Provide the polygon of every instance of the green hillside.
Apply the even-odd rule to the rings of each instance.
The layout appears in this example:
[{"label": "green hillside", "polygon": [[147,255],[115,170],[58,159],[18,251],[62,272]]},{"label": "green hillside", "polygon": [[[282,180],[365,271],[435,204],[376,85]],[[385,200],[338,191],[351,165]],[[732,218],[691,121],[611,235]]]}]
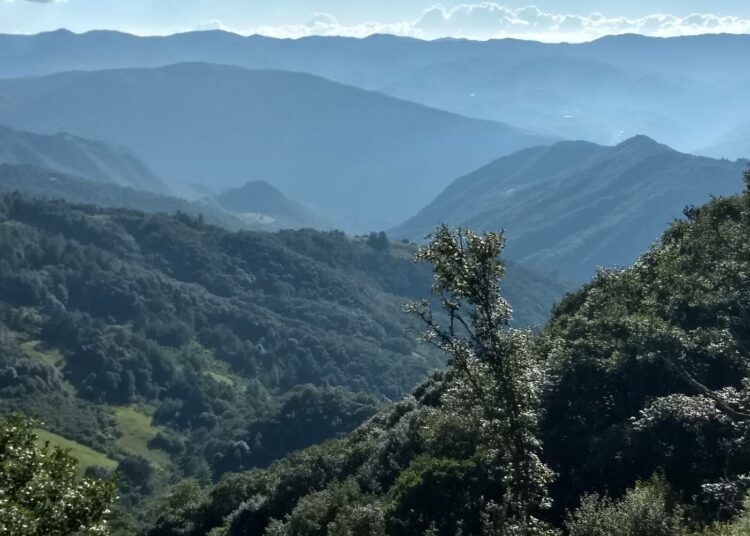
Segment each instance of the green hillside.
[{"label": "green hillside", "polygon": [[[478,340],[469,332],[445,344],[454,359],[447,371],[436,373],[396,404],[375,416],[348,436],[294,454],[264,470],[228,476],[196,503],[182,504],[163,514],[148,535],[422,534],[507,534],[510,526],[519,534],[622,535],[744,535],[750,513],[742,504],[748,490],[750,419],[750,248],[750,173],[746,174],[747,191],[740,196],[716,199],[701,207],[688,210],[633,267],[620,271],[604,271],[561,303],[544,331],[536,335],[494,327],[486,332],[507,349],[504,354],[459,356]],[[439,281],[458,290],[447,296],[474,304],[468,311],[484,311],[481,288],[471,285],[483,272],[452,271],[449,267],[478,261],[492,239],[486,236],[483,242],[453,242],[466,256],[451,256],[436,243],[422,257],[445,260],[436,267]],[[513,434],[511,422],[487,403],[485,396],[499,402],[512,389],[498,380],[508,378],[526,378],[516,386],[530,398],[514,402],[537,413],[524,417],[525,451],[497,439]],[[538,494],[516,495],[524,482],[517,477],[535,479],[542,487]],[[524,361],[541,376],[503,369]],[[471,328],[484,330],[481,317],[471,316]]]},{"label": "green hillside", "polygon": [[[376,249],[339,232],[287,231],[277,233],[231,232],[186,214],[151,214],[34,199],[18,194],[4,194],[0,198],[0,393],[4,412],[20,411],[42,419],[45,439],[51,433],[95,474],[107,474],[116,463],[121,479],[122,506],[142,515],[136,505],[177,477],[193,476],[205,484],[229,471],[265,466],[288,452],[346,433],[364,421],[389,399],[396,399],[444,362],[442,356],[415,342],[402,308],[407,301],[423,294],[429,283],[430,272],[400,252],[406,245]],[[508,287],[518,296],[533,288],[526,306],[518,307],[521,321],[539,325],[565,290],[557,281],[515,266]]]}]

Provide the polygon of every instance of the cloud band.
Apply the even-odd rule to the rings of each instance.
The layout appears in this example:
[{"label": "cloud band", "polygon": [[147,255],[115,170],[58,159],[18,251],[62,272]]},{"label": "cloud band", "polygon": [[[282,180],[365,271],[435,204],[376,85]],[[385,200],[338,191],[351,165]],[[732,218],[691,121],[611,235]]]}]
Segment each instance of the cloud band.
[{"label": "cloud band", "polygon": [[316,35],[333,35],[362,37],[378,33],[384,33],[430,39],[445,37],[484,39],[511,37],[552,41],[585,41],[612,34],[635,33],[652,36],[665,37],[711,33],[750,33],[750,19],[706,13],[682,17],[666,14],[653,14],[638,18],[610,17],[595,13],[586,16],[546,12],[532,5],[516,9],[508,8],[493,2],[462,4],[449,9],[439,3],[424,11],[416,20],[392,23],[369,22],[353,25],[343,25],[331,14],[317,13],[308,23],[276,26],[263,26],[241,29],[227,27],[219,21],[211,21],[202,25],[200,29],[222,29],[245,34],[254,33],[276,37],[295,38]]}]

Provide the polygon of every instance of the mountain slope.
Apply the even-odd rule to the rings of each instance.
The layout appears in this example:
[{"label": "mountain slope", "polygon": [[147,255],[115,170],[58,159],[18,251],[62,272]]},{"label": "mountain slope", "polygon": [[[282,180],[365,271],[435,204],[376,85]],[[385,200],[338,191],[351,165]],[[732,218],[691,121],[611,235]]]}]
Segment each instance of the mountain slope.
[{"label": "mountain slope", "polygon": [[317,37],[289,40],[255,36],[245,37],[224,32],[193,32],[164,37],[143,37],[104,31],[79,34],[61,31],[30,36],[0,35],[0,76],[38,75],[71,70],[161,66],[177,62],[198,61],[305,72],[469,116],[500,121],[560,137],[614,144],[636,134],[646,134],[685,151],[707,146],[737,122],[737,114],[750,107],[750,94],[747,90],[747,54],[750,38],[746,35],[702,35],[663,39],[632,35],[612,36],[581,44],[555,44],[509,39],[478,41],[450,39],[427,41],[378,34],[365,39]]},{"label": "mountain slope", "polygon": [[[369,414],[351,407],[374,406],[376,398],[400,396],[443,361],[411,337],[402,307],[406,301],[426,295],[431,274],[399,249],[378,251],[339,232],[287,231],[276,233],[230,232],[183,214],[173,216],[80,206],[58,201],[33,200],[19,194],[0,194],[0,399],[3,413],[19,409],[44,419],[50,431],[120,461],[131,455],[146,456],[153,468],[207,478],[242,467],[267,464],[290,448],[300,448],[356,425]],[[515,265],[510,268],[509,294],[518,298],[519,321],[539,324],[565,289],[550,278],[536,275]],[[284,407],[291,397],[306,410]],[[363,400],[350,392],[367,393]]]},{"label": "mountain slope", "polygon": [[746,159],[750,157],[750,121],[746,121],[740,125],[721,135],[709,146],[696,152],[704,155],[716,158],[741,158]]},{"label": "mountain slope", "polygon": [[[190,476],[206,481],[230,471],[267,465],[280,456],[349,431],[374,413],[386,397],[396,398],[444,362],[442,357],[415,342],[401,307],[406,301],[424,296],[430,284],[430,272],[410,259],[414,247],[394,243],[392,251],[376,250],[339,232],[285,231],[277,233],[229,232],[183,214],[172,216],[72,205],[59,201],[33,200],[19,194],[2,194],[0,204],[0,414],[20,411],[42,419],[45,439],[73,448],[85,467],[101,475],[119,468],[121,505],[135,517],[143,513],[142,502],[176,476]],[[517,298],[518,320],[539,325],[566,289],[551,278],[510,265],[508,293]]]},{"label": "mountain slope", "polygon": [[0,125],[0,163],[31,165],[84,177],[90,180],[161,193],[167,193],[168,189],[159,178],[155,175],[132,153],[126,149],[102,142],[85,139],[66,134],[42,135],[19,131]]},{"label": "mountain slope", "polygon": [[[711,525],[737,513],[747,492],[746,475],[749,469],[747,411],[749,402],[747,350],[750,339],[750,249],[747,239],[750,229],[750,173],[744,195],[714,200],[691,212],[690,220],[675,222],[654,248],[632,267],[620,273],[603,273],[559,305],[544,331],[527,348],[551,369],[541,402],[541,461],[554,471],[545,504],[534,515],[560,529],[587,494],[607,495],[603,505],[584,501],[575,534],[746,534],[747,523],[738,523],[735,531]],[[228,476],[206,493],[200,505],[180,506],[165,511],[147,534],[153,536],[296,534],[299,527],[313,527],[316,533],[453,535],[457,533],[482,534],[489,528],[503,534],[504,515],[491,515],[508,495],[509,465],[498,455],[497,434],[482,396],[497,388],[491,375],[475,372],[471,383],[451,369],[434,375],[401,400],[346,436],[292,455],[265,470]],[[699,391],[674,369],[679,370],[705,388]],[[618,502],[630,487],[630,501]],[[540,532],[538,523],[528,533]]]},{"label": "mountain slope", "polygon": [[239,188],[228,191],[212,199],[224,209],[236,214],[245,221],[256,222],[260,225],[264,225],[271,229],[312,228],[324,230],[333,228],[332,224],[305,207],[291,200],[281,192],[265,181],[252,181]]},{"label": "mountain slope", "polygon": [[611,148],[584,142],[561,142],[549,147],[527,149],[503,158],[457,180],[419,213],[393,231],[394,236],[421,239],[440,222],[483,230],[505,229],[509,244],[507,252],[510,258],[549,271],[556,271],[568,279],[583,280],[589,277],[597,266],[627,265],[648,248],[673,218],[679,217],[684,206],[706,201],[710,195],[727,195],[738,191],[742,185],[738,179],[748,164],[743,161],[732,162],[682,154],[641,135]]},{"label": "mountain slope", "polygon": [[218,207],[177,198],[109,183],[101,183],[33,166],[6,164],[0,163],[0,193],[20,192],[35,197],[47,199],[62,199],[72,203],[77,203],[109,208],[123,208],[151,213],[158,212],[173,214],[179,212],[198,218],[202,218],[208,223],[232,230],[249,229],[257,229],[262,226],[256,226]]},{"label": "mountain slope", "polygon": [[183,64],[160,68],[67,73],[51,76],[0,81],[0,121],[25,129],[42,132],[64,131],[122,144],[134,149],[161,177],[234,188],[251,180],[263,179],[350,230],[369,230],[402,220],[446,186],[450,180],[502,154],[545,142],[545,138],[501,124],[470,119],[307,75],[274,71],[253,71],[241,68],[202,64]]}]

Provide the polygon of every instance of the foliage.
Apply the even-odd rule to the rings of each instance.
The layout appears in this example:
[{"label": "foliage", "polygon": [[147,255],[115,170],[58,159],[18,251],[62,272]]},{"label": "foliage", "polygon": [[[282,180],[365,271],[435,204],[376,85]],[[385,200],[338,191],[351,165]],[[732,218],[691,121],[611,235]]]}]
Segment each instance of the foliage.
[{"label": "foliage", "polygon": [[[553,506],[547,511],[544,493],[527,493],[537,501],[527,512],[540,520],[533,530],[568,530],[575,535],[742,535],[747,515],[742,503],[750,486],[748,349],[750,344],[750,249],[750,173],[747,193],[686,210],[687,220],[675,222],[659,243],[627,271],[602,271],[592,282],[560,303],[547,327],[537,335],[505,327],[507,309],[495,283],[502,269],[494,261],[502,240],[442,230],[438,248],[421,254],[436,261],[438,299],[449,314],[431,317],[429,303],[412,308],[427,321],[429,340],[450,350],[450,368],[433,374],[405,398],[380,412],[345,437],[299,452],[265,468],[222,480],[197,509],[165,525],[156,524],[152,535],[247,534],[291,534],[291,526],[308,527],[314,533],[330,532],[346,509],[368,513],[367,529],[393,534],[513,534],[501,522],[508,511],[521,516],[524,508],[508,509],[506,497],[521,498],[525,482],[546,484],[549,473],[544,470],[514,479],[514,444],[497,437],[512,438],[506,394],[517,390],[526,408],[520,453],[558,473],[547,489]],[[492,322],[474,325],[470,298],[490,306]],[[477,333],[497,335],[497,345],[479,345]],[[485,283],[475,291],[466,282],[484,279]],[[520,369],[496,370],[516,362]]]},{"label": "foliage", "polygon": [[77,462],[59,447],[37,446],[37,439],[32,429],[33,423],[18,415],[14,415],[0,421],[0,533],[22,536],[50,536],[72,534],[108,534],[107,518],[114,501],[114,484],[78,476]]},{"label": "foliage", "polygon": [[[455,269],[442,263],[456,252],[440,240],[451,241],[455,236],[447,230],[433,241],[437,289],[447,314],[433,316],[427,302],[409,307],[428,323],[425,339],[449,352],[450,364],[448,371],[435,374],[404,399],[366,422],[346,438],[311,448],[271,465],[268,469],[225,480],[209,496],[202,507],[178,517],[172,511],[157,521],[149,535],[203,534],[215,529],[218,534],[346,534],[347,527],[356,527],[361,534],[504,534],[539,534],[552,532],[537,517],[546,507],[545,487],[549,474],[539,459],[540,445],[535,437],[536,423],[535,413],[542,373],[532,348],[531,333],[508,329],[510,309],[499,295],[498,280],[503,271],[497,257],[503,241],[498,235],[472,236],[460,269],[469,274],[469,285],[450,278]],[[455,326],[465,321],[465,331],[475,335],[461,336],[454,328],[445,333],[437,323],[438,317]]]},{"label": "foliage", "polygon": [[478,428],[486,434],[485,441],[493,456],[485,461],[500,473],[504,493],[494,515],[497,531],[531,534],[536,524],[533,516],[546,502],[546,486],[552,476],[540,458],[540,444],[536,436],[539,393],[542,378],[539,360],[531,347],[530,334],[507,329],[511,315],[511,306],[500,296],[500,280],[504,274],[504,267],[498,258],[504,245],[502,234],[490,233],[479,236],[468,230],[451,230],[443,225],[437,229],[428,245],[420,249],[416,258],[432,264],[435,276],[432,288],[448,318],[446,327],[439,324],[427,302],[412,304],[409,310],[419,316],[427,328],[422,340],[435,345],[449,355],[449,364],[455,372],[447,403],[454,411],[476,416]]},{"label": "foliage", "polygon": [[680,508],[671,503],[665,484],[662,480],[655,478],[649,481],[637,483],[634,489],[629,490],[622,499],[615,501],[595,495],[585,496],[579,509],[569,517],[566,523],[569,536],[684,536],[687,532]]},{"label": "foliage", "polygon": [[746,496],[744,503],[744,509],[736,518],[729,522],[711,525],[700,532],[700,536],[744,536],[750,533],[750,496]]},{"label": "foliage", "polygon": [[562,302],[546,331],[547,349],[558,379],[547,392],[543,428],[549,463],[559,476],[554,488],[559,507],[571,508],[582,493],[592,492],[621,494],[636,481],[661,469],[670,485],[708,518],[732,514],[739,507],[747,485],[743,476],[750,471],[748,452],[747,396],[744,379],[749,375],[750,309],[750,250],[746,238],[750,232],[749,193],[741,196],[715,200],[705,206],[686,210],[687,220],[675,222],[658,244],[627,271],[604,271],[588,285]]},{"label": "foliage", "polygon": [[[3,412],[22,411],[47,421],[49,430],[119,462],[133,454],[147,458],[156,470],[156,481],[152,487],[130,486],[129,490],[159,489],[170,479],[190,475],[206,483],[226,472],[266,465],[289,452],[350,431],[379,408],[384,398],[398,398],[431,370],[443,365],[443,357],[418,345],[407,332],[408,322],[400,310],[404,302],[424,294],[430,272],[395,252],[376,250],[339,232],[285,231],[274,234],[226,231],[184,213],[169,216],[30,199],[18,194],[0,195],[0,394]],[[537,286],[527,309],[535,322],[545,316],[543,303],[550,303],[560,288],[544,279],[517,269],[518,281]],[[28,169],[32,182],[49,182],[44,172]],[[149,409],[140,416],[126,413],[135,406]],[[0,171],[12,177],[18,167],[2,167]],[[90,185],[82,182],[79,193],[85,199]],[[148,210],[169,210],[166,206],[146,204]],[[70,186],[67,176],[54,184]]]},{"label": "foliage", "polygon": [[390,246],[390,242],[385,232],[381,231],[378,233],[372,232],[368,237],[366,242],[368,246],[375,250],[380,251],[387,251]]},{"label": "foliage", "polygon": [[398,397],[443,360],[439,356],[422,353],[406,331],[400,305],[416,293],[428,276],[407,260],[375,252],[337,232],[232,233],[183,214],[172,216],[83,207],[9,194],[0,197],[0,394],[2,413],[21,411],[45,420],[48,430],[118,463],[139,455],[151,462],[153,478],[120,480],[121,502],[141,516],[136,504],[174,479],[193,475],[205,484],[227,471],[263,466],[291,451],[350,431],[377,410],[385,396]]}]

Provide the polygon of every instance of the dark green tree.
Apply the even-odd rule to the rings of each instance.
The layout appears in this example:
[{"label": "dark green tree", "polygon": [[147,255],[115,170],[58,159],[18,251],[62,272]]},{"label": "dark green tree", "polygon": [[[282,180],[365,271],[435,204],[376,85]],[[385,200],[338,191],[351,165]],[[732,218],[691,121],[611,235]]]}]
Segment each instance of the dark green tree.
[{"label": "dark green tree", "polygon": [[377,251],[386,251],[390,248],[390,243],[388,238],[385,232],[381,231],[378,233],[372,232],[368,237],[367,242],[368,246]]}]

